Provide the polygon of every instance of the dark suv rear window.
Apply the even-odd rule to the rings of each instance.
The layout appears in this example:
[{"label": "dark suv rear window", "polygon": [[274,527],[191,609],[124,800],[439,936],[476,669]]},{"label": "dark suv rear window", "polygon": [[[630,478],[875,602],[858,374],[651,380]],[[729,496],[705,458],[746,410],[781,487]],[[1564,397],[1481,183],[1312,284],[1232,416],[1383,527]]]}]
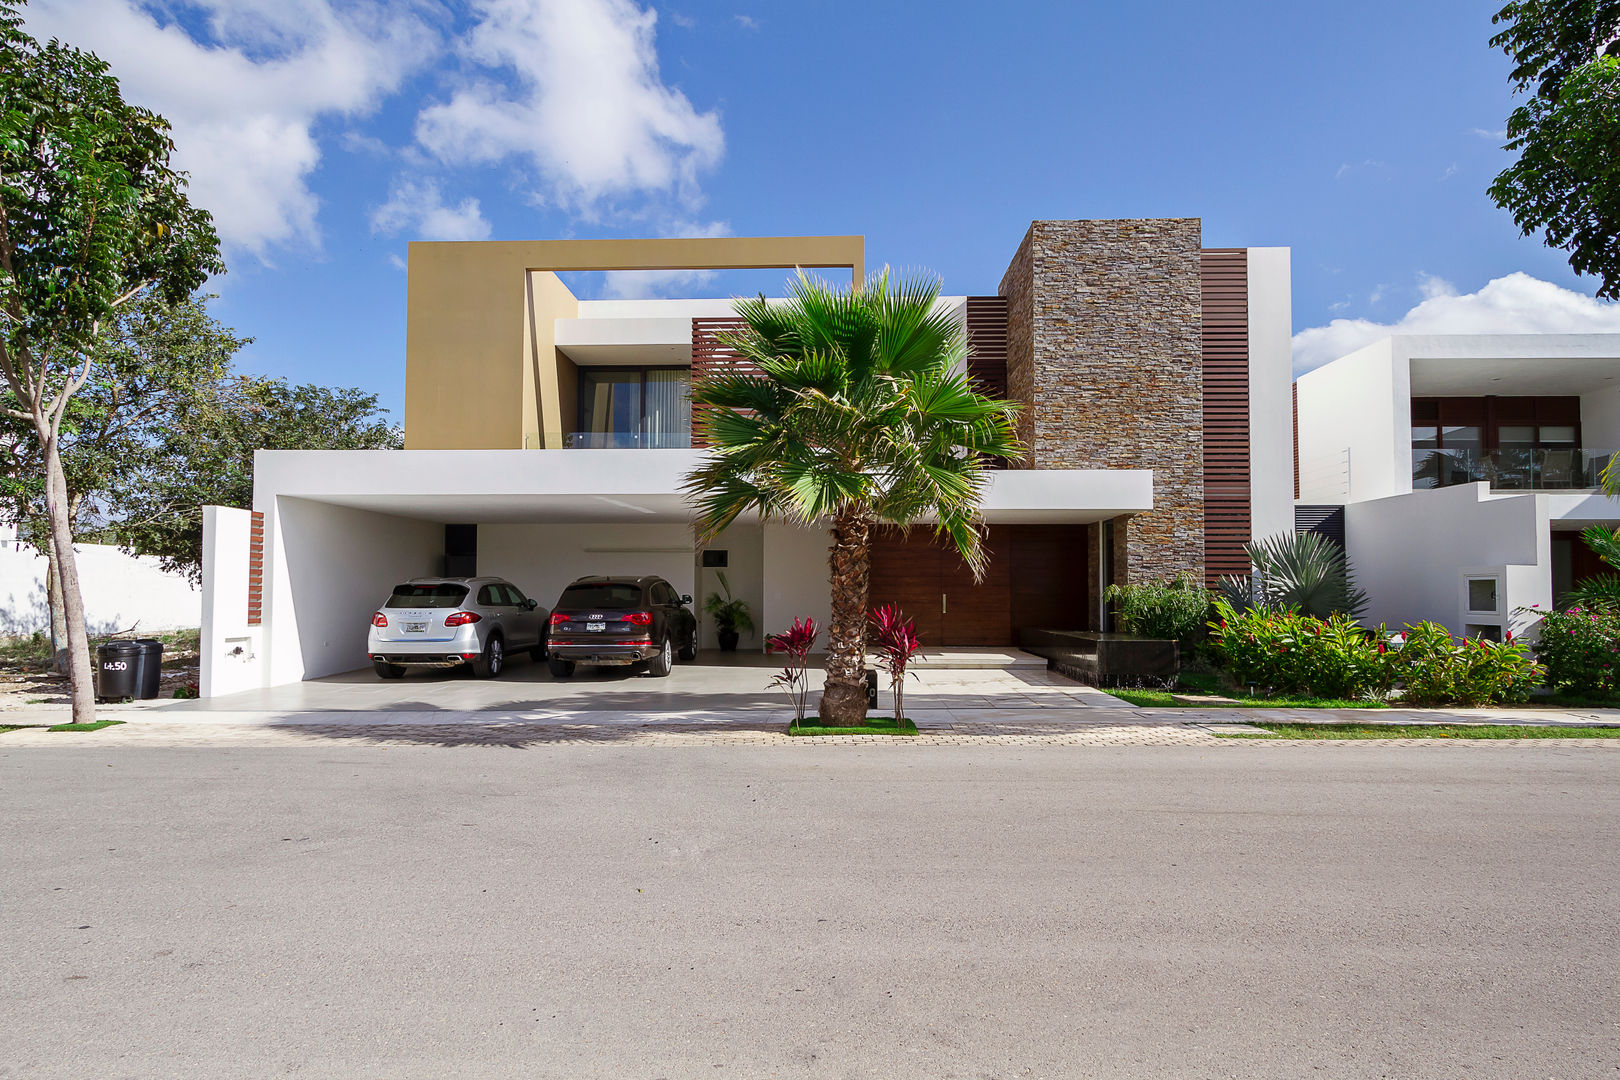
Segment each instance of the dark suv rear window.
[{"label": "dark suv rear window", "polygon": [[562,595],[557,607],[567,610],[620,610],[643,606],[642,591],[639,585],[628,583],[592,583],[569,586]]},{"label": "dark suv rear window", "polygon": [[405,584],[397,585],[385,606],[391,608],[455,608],[461,606],[468,592],[465,586],[449,583],[432,584]]}]

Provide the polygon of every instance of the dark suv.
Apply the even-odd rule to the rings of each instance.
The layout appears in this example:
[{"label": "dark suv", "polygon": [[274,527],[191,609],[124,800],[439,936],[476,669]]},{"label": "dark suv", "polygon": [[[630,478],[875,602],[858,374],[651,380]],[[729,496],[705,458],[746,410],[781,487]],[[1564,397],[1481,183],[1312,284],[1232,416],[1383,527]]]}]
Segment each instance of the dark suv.
[{"label": "dark suv", "polygon": [[693,598],[681,595],[665,580],[656,576],[638,577],[589,576],[578,579],[565,589],[550,615],[548,646],[550,673],[557,678],[572,676],[577,664],[622,665],[647,662],[649,673],[662,678],[670,673],[676,654],[682,660],[692,660],[696,654],[696,618],[687,606]]}]

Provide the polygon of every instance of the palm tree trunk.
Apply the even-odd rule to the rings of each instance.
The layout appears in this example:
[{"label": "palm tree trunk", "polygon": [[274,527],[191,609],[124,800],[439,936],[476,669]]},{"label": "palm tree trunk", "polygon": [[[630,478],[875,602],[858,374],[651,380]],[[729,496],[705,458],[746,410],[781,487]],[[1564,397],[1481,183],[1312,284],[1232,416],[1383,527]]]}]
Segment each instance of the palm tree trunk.
[{"label": "palm tree trunk", "polygon": [[828,629],[828,647],[825,664],[826,680],[819,710],[821,723],[831,726],[855,726],[864,722],[866,716],[865,643],[869,581],[871,521],[858,511],[846,510],[835,516],[829,553],[831,596],[831,620]]}]

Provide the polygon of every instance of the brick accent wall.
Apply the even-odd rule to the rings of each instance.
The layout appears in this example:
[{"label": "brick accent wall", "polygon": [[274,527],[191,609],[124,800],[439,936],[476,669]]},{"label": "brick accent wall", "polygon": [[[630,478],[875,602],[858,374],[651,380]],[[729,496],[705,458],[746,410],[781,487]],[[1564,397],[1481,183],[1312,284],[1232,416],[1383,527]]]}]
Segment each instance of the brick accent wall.
[{"label": "brick accent wall", "polygon": [[1008,395],[1026,405],[1020,428],[1029,449],[1028,467],[1153,469],[1155,509],[1130,520],[1120,572],[1129,581],[1152,580],[1186,570],[1202,577],[1204,562],[1200,221],[1196,219],[1034,221],[1004,276],[999,292],[1009,300]]},{"label": "brick accent wall", "polygon": [[264,514],[254,510],[251,515],[251,529],[250,533],[247,617],[247,625],[260,625],[262,621],[262,586],[264,535]]}]

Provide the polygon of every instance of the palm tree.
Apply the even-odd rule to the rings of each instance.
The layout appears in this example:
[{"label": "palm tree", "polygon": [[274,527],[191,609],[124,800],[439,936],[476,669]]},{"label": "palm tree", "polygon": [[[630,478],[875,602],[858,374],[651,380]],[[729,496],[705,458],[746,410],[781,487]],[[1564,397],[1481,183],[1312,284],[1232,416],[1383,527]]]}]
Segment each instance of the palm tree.
[{"label": "palm tree", "polygon": [[977,394],[964,371],[965,339],[962,325],[950,312],[937,310],[938,280],[915,279],[891,285],[887,269],[859,288],[837,289],[802,272],[789,283],[789,300],[772,305],[762,296],[735,304],[747,328],[718,336],[743,362],[700,378],[692,388],[695,426],[710,448],[704,464],[687,476],[685,489],[695,502],[699,541],[708,542],[745,512],[805,525],[831,521],[829,557],[831,604],[822,723],[855,726],[866,717],[864,663],[870,545],[874,529],[932,519],[937,535],[948,538],[977,579],[986,565],[977,507],[988,479],[986,458],[1023,456],[1013,428],[1014,404]]}]

